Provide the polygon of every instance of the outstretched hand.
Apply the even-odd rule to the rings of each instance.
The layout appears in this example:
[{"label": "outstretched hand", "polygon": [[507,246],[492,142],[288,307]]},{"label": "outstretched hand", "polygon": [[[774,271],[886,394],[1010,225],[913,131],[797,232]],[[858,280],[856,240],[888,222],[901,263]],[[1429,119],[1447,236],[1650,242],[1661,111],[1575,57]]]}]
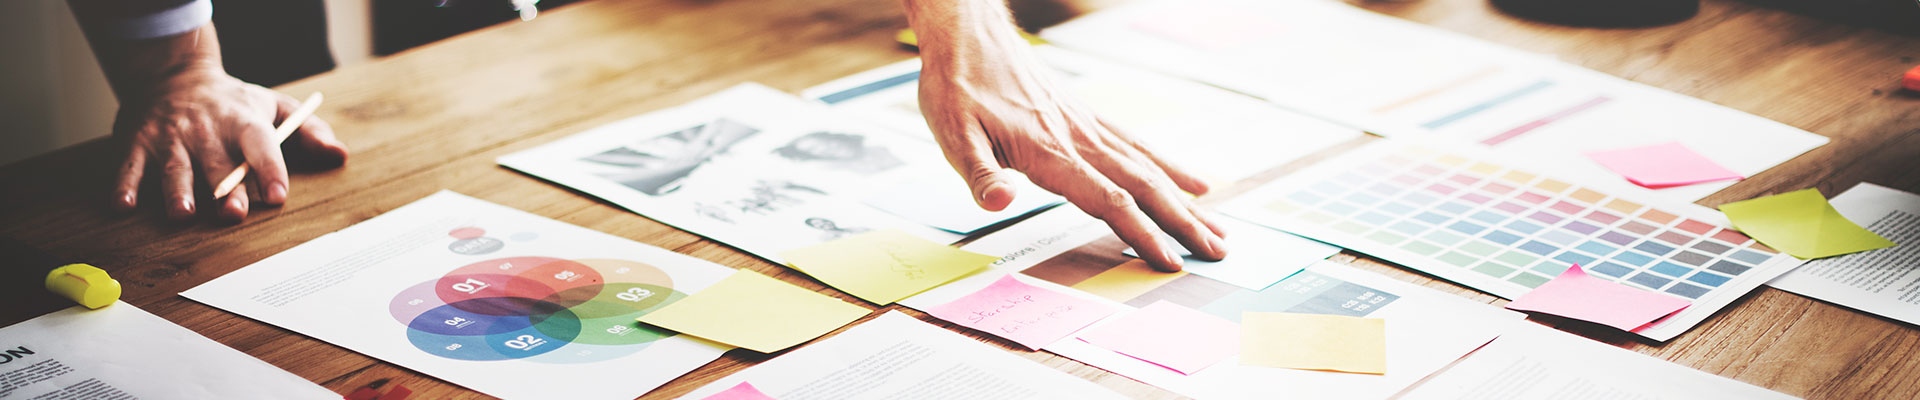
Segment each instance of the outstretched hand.
[{"label": "outstretched hand", "polygon": [[1022,172],[1039,187],[1058,194],[1088,214],[1103,221],[1154,268],[1173,272],[1181,269],[1181,257],[1165,239],[1169,236],[1200,258],[1215,260],[1225,257],[1224,232],[1178,191],[1203,194],[1209,189],[1203,181],[1167,162],[1111,125],[1105,123],[1051,84],[1026,42],[1018,36],[1003,4],[994,0],[939,1],[923,4],[907,0],[909,20],[919,37],[923,60],[919,95],[922,112],[951,165],[965,178],[981,208],[997,211],[1009,205],[1015,195],[1008,168]]}]

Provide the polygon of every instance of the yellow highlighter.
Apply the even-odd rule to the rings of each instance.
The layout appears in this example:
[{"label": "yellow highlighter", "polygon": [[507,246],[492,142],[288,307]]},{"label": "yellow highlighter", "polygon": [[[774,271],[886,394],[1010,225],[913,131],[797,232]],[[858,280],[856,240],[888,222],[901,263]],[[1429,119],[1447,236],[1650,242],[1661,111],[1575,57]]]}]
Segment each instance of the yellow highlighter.
[{"label": "yellow highlighter", "polygon": [[115,303],[120,297],[122,290],[120,283],[111,277],[102,269],[86,264],[69,264],[50,271],[46,278],[45,285],[47,289],[91,309],[99,309]]}]

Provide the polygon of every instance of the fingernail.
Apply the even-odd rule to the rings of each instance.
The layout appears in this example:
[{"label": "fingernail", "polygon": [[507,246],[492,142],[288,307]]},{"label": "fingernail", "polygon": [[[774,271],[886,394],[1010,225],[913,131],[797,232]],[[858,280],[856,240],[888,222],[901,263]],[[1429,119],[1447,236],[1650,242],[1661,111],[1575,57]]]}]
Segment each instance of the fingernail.
[{"label": "fingernail", "polygon": [[1224,239],[1218,236],[1208,235],[1207,244],[1215,258],[1224,258],[1227,253],[1227,247]]},{"label": "fingernail", "polygon": [[1182,265],[1182,257],[1172,249],[1163,247],[1161,251],[1163,255],[1168,260],[1176,267]]},{"label": "fingernail", "polygon": [[288,192],[287,186],[283,183],[275,183],[268,188],[266,196],[269,202],[276,204],[284,203],[287,198]]},{"label": "fingernail", "polygon": [[136,203],[135,193],[123,193],[119,203],[115,205],[122,210],[129,210],[134,209],[137,203]]}]

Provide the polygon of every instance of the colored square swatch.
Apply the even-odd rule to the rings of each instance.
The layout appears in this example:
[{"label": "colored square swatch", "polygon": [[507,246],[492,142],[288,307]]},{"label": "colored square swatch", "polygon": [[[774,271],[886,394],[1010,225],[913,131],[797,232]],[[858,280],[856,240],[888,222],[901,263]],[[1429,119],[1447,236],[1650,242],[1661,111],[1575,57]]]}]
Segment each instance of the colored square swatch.
[{"label": "colored square swatch", "polygon": [[1330,315],[1274,312],[1244,312],[1242,316],[1241,347],[1240,361],[1242,365],[1369,374],[1385,374],[1387,366],[1385,319]]},{"label": "colored square swatch", "polygon": [[1239,325],[1223,318],[1165,301],[1159,301],[1081,334],[1079,338],[1087,343],[1189,375],[1218,363],[1238,353],[1241,340]]},{"label": "colored square swatch", "polygon": [[1586,156],[1606,168],[1621,175],[1631,182],[1641,186],[1655,189],[1742,178],[1740,174],[1725,167],[1697,153],[1678,142],[1669,142],[1654,145],[1621,149],[1587,152]]},{"label": "colored square swatch", "polygon": [[1587,275],[1577,264],[1553,279],[1508,304],[1507,309],[1536,312],[1603,324],[1627,331],[1633,331],[1691,305],[1685,300],[1638,289]]}]

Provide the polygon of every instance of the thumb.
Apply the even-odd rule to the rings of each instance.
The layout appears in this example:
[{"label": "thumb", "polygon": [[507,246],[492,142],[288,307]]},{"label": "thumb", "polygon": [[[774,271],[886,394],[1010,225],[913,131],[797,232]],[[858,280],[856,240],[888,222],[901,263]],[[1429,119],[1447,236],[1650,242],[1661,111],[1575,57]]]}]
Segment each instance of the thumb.
[{"label": "thumb", "polygon": [[975,123],[967,123],[960,129],[942,134],[936,130],[937,140],[951,166],[963,178],[970,189],[974,200],[981,208],[990,211],[1001,211],[1011,204],[1015,194],[1012,171],[1003,167],[984,131]]}]

